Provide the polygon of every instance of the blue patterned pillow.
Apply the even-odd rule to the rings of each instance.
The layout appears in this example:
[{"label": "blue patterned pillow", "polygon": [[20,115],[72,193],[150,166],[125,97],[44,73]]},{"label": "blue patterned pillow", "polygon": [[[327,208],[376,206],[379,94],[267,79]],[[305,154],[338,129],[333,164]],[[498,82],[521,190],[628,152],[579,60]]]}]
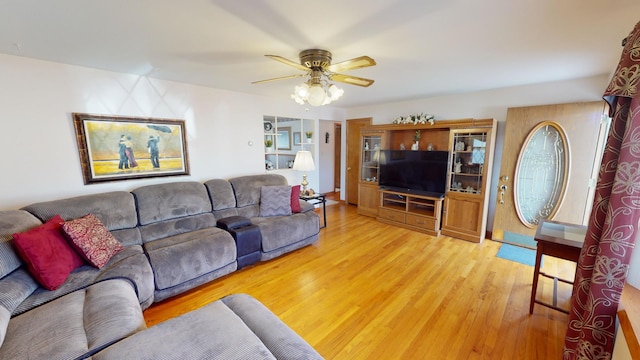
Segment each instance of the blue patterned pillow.
[{"label": "blue patterned pillow", "polygon": [[265,186],[261,187],[260,212],[260,217],[276,216],[291,215],[291,187],[287,185],[281,186]]}]

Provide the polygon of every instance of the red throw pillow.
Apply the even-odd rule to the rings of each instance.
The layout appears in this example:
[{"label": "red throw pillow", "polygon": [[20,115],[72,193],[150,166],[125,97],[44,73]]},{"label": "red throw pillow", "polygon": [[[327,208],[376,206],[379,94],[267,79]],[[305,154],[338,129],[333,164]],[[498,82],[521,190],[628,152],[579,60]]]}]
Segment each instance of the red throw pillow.
[{"label": "red throw pillow", "polygon": [[85,258],[89,262],[99,269],[103,267],[115,254],[124,249],[117,239],[113,236],[99,219],[92,214],[89,214],[81,218],[68,221],[63,224],[63,230],[71,241]]},{"label": "red throw pillow", "polygon": [[292,213],[299,213],[301,212],[301,208],[299,200],[300,192],[300,185],[293,185],[291,191],[291,209]]},{"label": "red throw pillow", "polygon": [[43,287],[49,290],[54,290],[64,283],[72,271],[78,267],[84,264],[83,260],[72,248],[66,240],[61,230],[64,221],[58,214],[44,224],[25,232],[13,234],[13,243],[21,259],[25,262],[30,273]]}]

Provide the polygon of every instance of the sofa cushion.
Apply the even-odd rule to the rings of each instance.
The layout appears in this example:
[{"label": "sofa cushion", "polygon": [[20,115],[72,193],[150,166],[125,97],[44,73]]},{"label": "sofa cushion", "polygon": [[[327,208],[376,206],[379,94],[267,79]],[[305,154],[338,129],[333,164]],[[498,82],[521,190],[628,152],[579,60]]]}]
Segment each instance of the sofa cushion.
[{"label": "sofa cushion", "polygon": [[215,211],[228,209],[236,207],[236,200],[233,188],[230,182],[226,180],[222,179],[215,179],[204,182],[204,184],[208,191],[209,196],[212,204],[212,209]]},{"label": "sofa cushion", "polygon": [[0,347],[1,347],[4,341],[11,316],[10,311],[4,308],[5,307],[0,307]]},{"label": "sofa cushion", "polygon": [[319,230],[319,215],[312,211],[287,216],[263,217],[255,217],[251,219],[252,223],[259,226],[262,234],[262,244],[263,252],[269,252],[298,242],[318,234]]},{"label": "sofa cushion", "polygon": [[100,269],[117,253],[123,250],[123,247],[107,229],[98,218],[91,214],[84,216],[84,217],[66,222],[62,226],[65,232],[71,241],[85,258],[89,262]]},{"label": "sofa cushion", "polygon": [[[277,174],[265,174],[261,175],[254,175],[232,178],[228,180],[232,185],[236,198],[236,207],[241,208],[253,205],[259,205],[262,186],[266,186],[287,185],[287,181],[284,176]],[[238,215],[250,217],[246,214],[242,213],[238,213]]]},{"label": "sofa cushion", "polygon": [[291,215],[291,186],[263,186],[261,189],[260,212],[260,216],[265,217]]},{"label": "sofa cushion", "polygon": [[25,232],[13,234],[15,248],[27,266],[32,276],[45,288],[49,290],[53,290],[59,287],[67,278],[72,271],[85,263],[78,254],[69,245],[62,232],[62,225],[64,222],[60,216],[55,216],[44,224],[29,230]]},{"label": "sofa cushion", "polygon": [[109,231],[128,228],[135,228],[137,221],[134,198],[131,193],[124,191],[114,191],[50,201],[37,203],[26,206],[22,209],[31,213],[37,217],[43,222],[58,214],[66,221],[79,218],[90,213],[99,218]]},{"label": "sofa cushion", "polygon": [[220,300],[241,319],[262,342],[277,359],[323,359],[321,355],[302,338],[283,322],[272,312],[256,299],[246,294],[233,294]]},{"label": "sofa cushion", "polygon": [[216,226],[216,217],[211,213],[204,213],[202,214],[194,215],[173,219],[166,220],[142,226],[139,228],[143,242],[145,243],[193,231],[199,230]]},{"label": "sofa cushion", "polygon": [[156,289],[161,290],[175,286],[213,271],[235,262],[236,258],[236,247],[232,236],[227,232],[221,229],[213,227],[190,232],[153,241],[144,244],[154,274]]},{"label": "sofa cushion", "polygon": [[14,233],[22,232],[42,224],[36,217],[26,211],[20,210],[10,210],[6,211],[0,211],[0,279],[16,270],[22,265],[22,261],[14,249],[12,242]]},{"label": "sofa cushion", "polygon": [[[245,323],[239,316],[222,301],[219,300],[208,305],[175,318],[166,321],[133,335],[106,348],[93,356],[92,360],[117,360],[131,358],[133,353],[137,359],[189,360],[210,359],[237,360],[244,359],[276,359],[255,333]],[[298,354],[311,347],[307,345],[293,354]],[[275,317],[273,325],[277,326],[281,321]],[[300,359],[313,359],[313,357],[296,357]],[[294,357],[286,356],[281,359],[294,359]],[[282,338],[283,342],[287,343],[288,338]]]},{"label": "sofa cushion", "polygon": [[11,319],[8,326],[4,342],[0,350],[0,359],[68,359],[83,358],[101,349],[107,345],[140,331],[146,327],[140,306],[134,291],[128,282],[121,280],[111,280],[95,284],[85,290],[79,290]]},{"label": "sofa cushion", "polygon": [[29,275],[25,269],[20,268],[0,280],[0,346],[2,346],[8,324],[13,312],[20,303],[22,303],[38,286],[34,279]]},{"label": "sofa cushion", "polygon": [[[141,305],[148,306],[153,300],[154,291],[153,274],[149,262],[140,245],[127,246],[123,251],[117,253],[101,270],[88,264],[82,266],[73,271],[68,278],[58,289],[49,291],[37,286],[36,282],[27,274],[26,270],[19,269],[5,278],[0,280],[0,301],[2,297],[3,283],[11,278],[16,277],[22,272],[30,279],[33,285],[27,283],[25,279],[17,280],[7,285],[7,288],[20,293],[11,296],[17,298],[19,294],[22,300],[13,308],[12,316],[16,316],[72,292],[86,288],[95,283],[111,279],[126,279],[133,285]],[[18,289],[17,284],[29,284],[26,289]]]},{"label": "sofa cushion", "polygon": [[132,191],[135,197],[137,204],[138,217],[140,225],[145,225],[166,220],[185,217],[198,214],[211,212],[211,202],[205,186],[201,183],[193,181],[191,182],[176,182],[150,185],[138,188]]}]

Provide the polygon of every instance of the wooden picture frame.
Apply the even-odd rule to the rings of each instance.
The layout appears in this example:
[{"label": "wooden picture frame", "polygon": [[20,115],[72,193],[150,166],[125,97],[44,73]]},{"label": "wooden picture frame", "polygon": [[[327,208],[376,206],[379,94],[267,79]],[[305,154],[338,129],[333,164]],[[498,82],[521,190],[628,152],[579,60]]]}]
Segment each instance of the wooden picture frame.
[{"label": "wooden picture frame", "polygon": [[293,145],[300,145],[302,144],[301,137],[301,132],[293,132]]},{"label": "wooden picture frame", "polygon": [[276,149],[279,150],[291,150],[291,127],[281,127],[277,129],[276,139],[275,144],[276,142]]},{"label": "wooden picture frame", "polygon": [[157,177],[186,175],[190,174],[189,168],[185,121],[179,120],[101,115],[78,113],[72,113],[84,183],[89,184],[112,181]]}]

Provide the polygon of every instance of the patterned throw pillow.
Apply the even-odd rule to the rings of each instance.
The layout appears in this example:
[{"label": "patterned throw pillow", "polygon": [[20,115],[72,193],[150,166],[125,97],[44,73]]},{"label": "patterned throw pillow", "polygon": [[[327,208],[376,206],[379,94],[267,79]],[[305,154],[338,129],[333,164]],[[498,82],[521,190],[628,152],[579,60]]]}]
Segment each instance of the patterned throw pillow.
[{"label": "patterned throw pillow", "polygon": [[274,216],[291,215],[291,187],[285,185],[283,186],[264,186],[261,188],[260,211],[260,216],[263,217]]},{"label": "patterned throw pillow", "polygon": [[92,214],[89,214],[81,218],[69,221],[64,223],[63,229],[71,241],[85,258],[92,264],[99,269],[103,267],[115,254],[124,249],[117,239],[113,236],[97,217]]},{"label": "patterned throw pillow", "polygon": [[58,214],[44,224],[25,232],[13,234],[13,243],[17,252],[26,265],[31,275],[45,288],[49,290],[54,290],[64,283],[72,271],[78,267],[84,264],[82,258],[74,251],[65,238],[62,232],[62,225],[64,221]]}]

